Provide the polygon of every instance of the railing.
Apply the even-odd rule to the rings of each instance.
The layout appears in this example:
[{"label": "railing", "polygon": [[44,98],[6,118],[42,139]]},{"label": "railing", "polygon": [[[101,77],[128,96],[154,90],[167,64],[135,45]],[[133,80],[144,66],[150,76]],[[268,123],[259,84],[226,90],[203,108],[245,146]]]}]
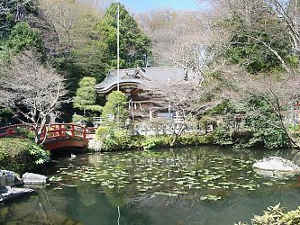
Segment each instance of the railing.
[{"label": "railing", "polygon": [[[62,137],[79,137],[85,139],[90,139],[91,135],[95,133],[96,128],[89,128],[78,125],[66,123],[62,124],[59,123],[55,124],[47,124],[43,130],[41,136],[40,134],[40,139],[43,140],[46,135],[46,139]],[[17,125],[12,125],[0,128],[0,137],[2,137],[14,135],[18,133],[18,128],[24,128],[29,130],[33,130],[33,126],[28,125],[24,124],[15,124]]]},{"label": "railing", "polygon": [[28,129],[29,130],[33,130],[33,127],[29,125],[25,124],[13,124],[15,125],[11,125],[3,127],[0,128],[0,137],[10,136],[13,135],[17,134],[17,129],[22,128]]}]

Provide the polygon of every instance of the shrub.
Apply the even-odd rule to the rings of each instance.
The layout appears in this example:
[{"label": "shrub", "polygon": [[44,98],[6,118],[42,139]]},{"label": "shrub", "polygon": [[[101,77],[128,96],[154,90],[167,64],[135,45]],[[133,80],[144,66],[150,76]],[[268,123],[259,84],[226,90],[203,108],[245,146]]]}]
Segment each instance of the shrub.
[{"label": "shrub", "polygon": [[34,132],[26,128],[17,128],[16,131],[16,136],[31,139],[29,140],[34,140],[35,136]]},{"label": "shrub", "polygon": [[49,161],[50,157],[48,152],[44,150],[39,146],[35,144],[32,140],[28,139],[18,138],[0,138],[0,169],[11,170],[20,173],[27,171],[32,171],[37,169]]},{"label": "shrub", "polygon": [[222,126],[220,126],[215,130],[213,136],[214,134],[214,139],[216,144],[223,145],[233,145],[234,143],[231,132],[229,130]]},{"label": "shrub", "polygon": [[43,45],[42,40],[39,33],[31,28],[28,24],[24,22],[20,22],[13,27],[11,34],[8,41],[7,42],[7,47],[11,49],[13,49],[14,52],[18,53],[26,49],[28,49],[34,47],[39,50],[43,50]]},{"label": "shrub", "polygon": [[113,124],[117,124],[117,123],[121,126],[125,126],[127,120],[129,115],[127,107],[127,98],[125,94],[119,91],[114,91],[108,95],[106,104],[103,108],[102,114],[101,116],[104,120],[104,122],[108,125],[113,126]]},{"label": "shrub", "polygon": [[214,136],[210,134],[206,135],[186,135],[180,136],[175,144],[175,145],[180,146],[196,146],[208,144],[213,144],[214,142]]},{"label": "shrub", "polygon": [[183,146],[196,146],[214,143],[214,136],[211,134],[202,136],[195,134],[188,134],[180,136],[176,139],[175,143],[173,143],[174,138],[172,135],[168,135],[142,136],[131,136],[128,131],[129,130],[119,128],[106,126],[102,126],[97,129],[96,134],[96,142],[91,143],[91,150],[98,151],[113,151],[124,150],[141,149],[148,150],[156,148],[163,148]]},{"label": "shrub", "polygon": [[142,149],[149,150],[154,148],[169,147],[170,147],[171,139],[171,137],[169,136],[149,136],[151,137],[146,137],[144,141],[141,144],[141,146],[144,148]]},{"label": "shrub", "polygon": [[[264,215],[260,216],[255,216],[252,220],[252,225],[296,225],[300,224],[300,208],[299,206],[296,210],[288,211],[288,212],[278,204],[279,205],[277,205],[273,207],[268,207],[266,211],[264,211]],[[245,223],[239,222],[239,223],[235,225],[248,225]]]},{"label": "shrub", "polygon": [[171,146],[172,142],[173,142],[173,138],[171,135],[159,136],[153,136],[147,137],[142,141],[141,145],[143,149],[147,150],[155,148],[171,147],[188,146],[196,146],[208,144],[212,144],[214,143],[214,139],[213,135],[206,135],[204,136],[187,134],[179,137],[177,139],[173,146]]},{"label": "shrub", "polygon": [[112,151],[123,150],[127,150],[131,148],[131,138],[129,132],[125,129],[114,127],[102,126],[97,129],[96,134],[96,138],[100,143],[101,141],[101,151]]},{"label": "shrub", "polygon": [[205,130],[205,133],[209,132],[208,131],[208,126],[210,126],[211,125],[214,129],[217,125],[217,121],[214,118],[206,116],[205,116],[201,118],[200,123],[201,129]]}]

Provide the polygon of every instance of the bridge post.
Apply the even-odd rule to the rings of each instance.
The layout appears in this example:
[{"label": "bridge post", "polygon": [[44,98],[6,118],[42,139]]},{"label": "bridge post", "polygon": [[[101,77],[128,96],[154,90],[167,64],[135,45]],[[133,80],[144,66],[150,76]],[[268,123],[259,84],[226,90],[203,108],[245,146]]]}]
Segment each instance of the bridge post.
[{"label": "bridge post", "polygon": [[83,128],[83,139],[86,139],[86,128]]},{"label": "bridge post", "polygon": [[61,132],[62,136],[66,136],[66,126],[67,125],[63,124],[61,126]]},{"label": "bridge post", "polygon": [[75,131],[73,123],[71,126],[71,134],[73,138],[75,135]]},{"label": "bridge post", "polygon": [[62,129],[61,131],[62,127],[60,123],[58,126],[58,132],[59,136],[62,136]]}]

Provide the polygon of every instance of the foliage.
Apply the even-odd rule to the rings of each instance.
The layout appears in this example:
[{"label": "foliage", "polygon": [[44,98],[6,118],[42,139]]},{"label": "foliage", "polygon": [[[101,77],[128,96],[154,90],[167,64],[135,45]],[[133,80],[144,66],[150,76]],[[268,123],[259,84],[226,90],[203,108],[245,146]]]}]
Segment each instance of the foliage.
[{"label": "foliage", "polygon": [[108,95],[106,104],[103,108],[102,115],[103,120],[104,118],[105,123],[115,123],[113,124],[120,123],[117,125],[124,126],[129,114],[128,112],[127,103],[127,98],[125,94],[119,91],[114,91]]},{"label": "foliage", "polygon": [[208,131],[208,126],[210,126],[211,125],[214,129],[217,125],[217,121],[214,118],[206,116],[205,116],[201,118],[199,122],[200,122],[201,129],[205,130],[205,133],[209,132]]},{"label": "foliage", "polygon": [[174,138],[172,135],[166,135],[144,136],[134,136],[130,135],[128,131],[124,129],[118,128],[114,128],[107,126],[102,126],[97,128],[96,134],[96,138],[99,143],[93,143],[94,149],[90,150],[99,151],[110,151],[133,150],[148,150],[158,148],[180,147],[193,146],[197,146],[209,144],[214,144],[214,136],[210,134],[204,135],[190,134],[186,134],[179,136],[173,144]]},{"label": "foliage", "polygon": [[73,100],[73,107],[83,111],[83,116],[80,117],[80,115],[74,114],[73,116],[73,120],[74,122],[87,121],[91,121],[92,117],[93,117],[95,112],[100,112],[102,108],[101,106],[96,105],[96,90],[95,92],[96,79],[92,77],[85,77],[83,78],[82,78],[79,84],[79,87],[76,92],[76,95]]},{"label": "foliage", "polygon": [[246,114],[245,123],[245,127],[252,131],[252,137],[249,141],[248,146],[251,147],[257,145],[263,145],[267,149],[275,149],[288,147],[290,143],[289,138],[286,133],[282,125],[278,114],[274,111],[272,106],[269,101],[265,98],[260,96],[252,96],[246,103],[246,107],[249,111]]},{"label": "foliage", "polygon": [[[300,207],[299,207],[295,210],[288,211],[280,206],[280,204],[277,204],[279,205],[269,207],[265,210],[263,215],[261,216],[255,216],[252,220],[252,225],[298,225],[300,222]],[[239,222],[239,223],[235,225],[248,225],[245,223]]]},{"label": "foliage", "polygon": [[233,145],[234,143],[234,141],[232,137],[232,132],[231,134],[230,130],[226,129],[227,128],[223,126],[219,126],[214,132],[214,137],[215,143],[222,146],[225,145]]},{"label": "foliage", "polygon": [[10,34],[6,40],[0,41],[0,58],[2,58],[2,60],[9,60],[10,56],[21,52],[25,50],[28,50],[34,48],[40,53],[44,53],[44,49],[43,42],[38,31],[34,30],[30,27],[28,23],[24,22],[19,22],[11,29],[11,33]]},{"label": "foliage", "polygon": [[28,14],[32,14],[37,13],[37,7],[36,0],[17,0],[19,1],[11,0],[2,0],[0,4],[0,28],[1,26],[0,35],[0,39],[5,37],[10,34],[10,29],[19,21],[23,21]]},{"label": "foliage", "polygon": [[213,144],[214,142],[214,138],[211,134],[205,135],[189,134],[185,134],[180,136],[176,139],[175,143],[173,143],[173,139],[172,135],[149,136],[143,138],[141,142],[141,147],[146,150],[150,149],[168,147],[180,147],[193,146],[197,146],[209,144]]},{"label": "foliage", "polygon": [[[87,110],[91,110],[95,104],[96,100],[96,90],[95,92],[96,79],[92,77],[83,77],[79,83],[79,87],[76,92],[76,95],[73,100],[73,104],[74,108],[77,108],[84,111]],[[96,106],[95,109],[97,110]]]},{"label": "foliage", "polygon": [[[215,143],[221,145],[234,145],[237,147],[251,148],[252,147],[261,146],[267,149],[276,149],[285,148],[290,146],[290,140],[284,128],[281,123],[281,119],[276,111],[275,112],[270,102],[266,96],[261,96],[254,95],[242,100],[233,107],[233,105],[229,104],[230,109],[227,109],[232,113],[227,114],[223,120],[214,132]],[[236,119],[240,116],[240,120]]]},{"label": "foliage", "polygon": [[21,173],[28,171],[32,171],[37,169],[46,164],[50,160],[49,156],[49,152],[43,150],[40,146],[36,145],[33,141],[29,139],[19,138],[0,138],[0,169],[5,169],[10,170]]},{"label": "foliage", "polygon": [[131,146],[130,145],[131,142],[130,135],[126,129],[119,128],[115,127],[99,127],[96,132],[96,138],[101,144],[101,151],[114,151],[129,150]]},{"label": "foliage", "polygon": [[17,128],[16,131],[16,136],[19,137],[27,138],[33,141],[34,141],[35,136],[34,132],[26,128]]},{"label": "foliage", "polygon": [[12,111],[7,108],[0,108],[0,126],[3,126],[9,124],[9,122],[12,118],[13,114]]},{"label": "foliage", "polygon": [[42,51],[43,46],[42,45],[42,41],[40,36],[39,33],[31,28],[28,23],[24,22],[20,22],[15,25],[12,30],[9,38],[7,42],[7,46],[12,49],[17,53],[22,51],[27,48],[33,48],[33,47]]},{"label": "foliage", "polygon": [[[245,67],[248,72],[253,74],[261,72],[279,71],[282,70],[282,62],[278,56],[280,56],[288,65],[293,66],[298,65],[298,59],[293,55],[291,42],[289,40],[289,35],[284,25],[282,25],[280,19],[270,13],[262,12],[250,25],[245,16],[237,15],[223,21],[223,26],[227,27],[232,31],[232,35],[229,41],[229,47],[225,53],[225,57],[227,57],[231,63],[239,64]],[[278,55],[274,54],[275,51]]]},{"label": "foliage", "polygon": [[51,57],[48,58],[54,66],[59,72],[64,75],[68,84],[69,95],[72,97],[76,94],[80,79],[86,76],[90,76],[96,78],[97,82],[102,81],[107,73],[107,66],[104,60],[104,54],[102,46],[100,42],[99,43],[100,37],[95,31],[96,24],[101,20],[102,15],[101,10],[95,8],[89,3],[79,1],[51,0],[41,0],[39,6],[39,7],[47,21],[53,27],[54,31],[46,36],[53,36],[51,46]]},{"label": "foliage", "polygon": [[85,117],[81,115],[79,115],[75,113],[74,113],[72,117],[72,122],[80,124],[85,124],[89,122],[90,121],[89,118]]},{"label": "foliage", "polygon": [[[133,17],[131,16],[122,4],[120,4],[120,68],[127,68],[139,66],[144,66],[144,61],[146,56],[151,56],[151,42],[149,38],[139,29],[137,24]],[[117,13],[118,3],[112,3],[106,12],[102,20],[97,25],[96,31],[99,33],[102,39],[100,42],[106,57],[105,61],[106,61],[111,68],[116,68],[117,62]]]},{"label": "foliage", "polygon": [[230,113],[232,112],[234,107],[232,106],[232,102],[228,99],[223,100],[221,103],[220,103],[216,105],[216,106],[209,110],[208,110],[206,114],[211,115],[209,116],[218,115],[227,115],[225,114]]},{"label": "foliage", "polygon": [[148,136],[150,137],[146,137],[144,141],[141,144],[143,148],[143,149],[148,150],[156,148],[167,147],[169,146],[172,140],[173,139],[168,136]]}]

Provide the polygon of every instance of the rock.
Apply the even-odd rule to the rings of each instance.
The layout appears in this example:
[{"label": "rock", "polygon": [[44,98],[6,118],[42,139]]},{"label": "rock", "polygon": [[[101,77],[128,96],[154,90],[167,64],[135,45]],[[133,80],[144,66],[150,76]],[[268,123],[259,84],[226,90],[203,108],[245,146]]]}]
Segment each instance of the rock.
[{"label": "rock", "polygon": [[268,177],[273,177],[282,178],[288,176],[293,176],[299,174],[300,174],[300,167],[293,163],[292,161],[278,157],[269,157],[261,160],[253,164],[253,167],[254,171],[261,175]]},{"label": "rock", "polygon": [[47,178],[46,176],[32,173],[25,173],[22,177],[23,181],[25,185],[37,185],[46,184],[47,182]]},{"label": "rock", "polygon": [[34,190],[26,188],[22,188],[8,187],[10,186],[3,187],[3,185],[0,189],[0,203],[7,201],[16,199],[35,192],[34,191]]},{"label": "rock", "polygon": [[23,184],[23,183],[20,177],[17,173],[11,171],[5,170],[0,170],[0,186],[12,186],[19,185]]}]

